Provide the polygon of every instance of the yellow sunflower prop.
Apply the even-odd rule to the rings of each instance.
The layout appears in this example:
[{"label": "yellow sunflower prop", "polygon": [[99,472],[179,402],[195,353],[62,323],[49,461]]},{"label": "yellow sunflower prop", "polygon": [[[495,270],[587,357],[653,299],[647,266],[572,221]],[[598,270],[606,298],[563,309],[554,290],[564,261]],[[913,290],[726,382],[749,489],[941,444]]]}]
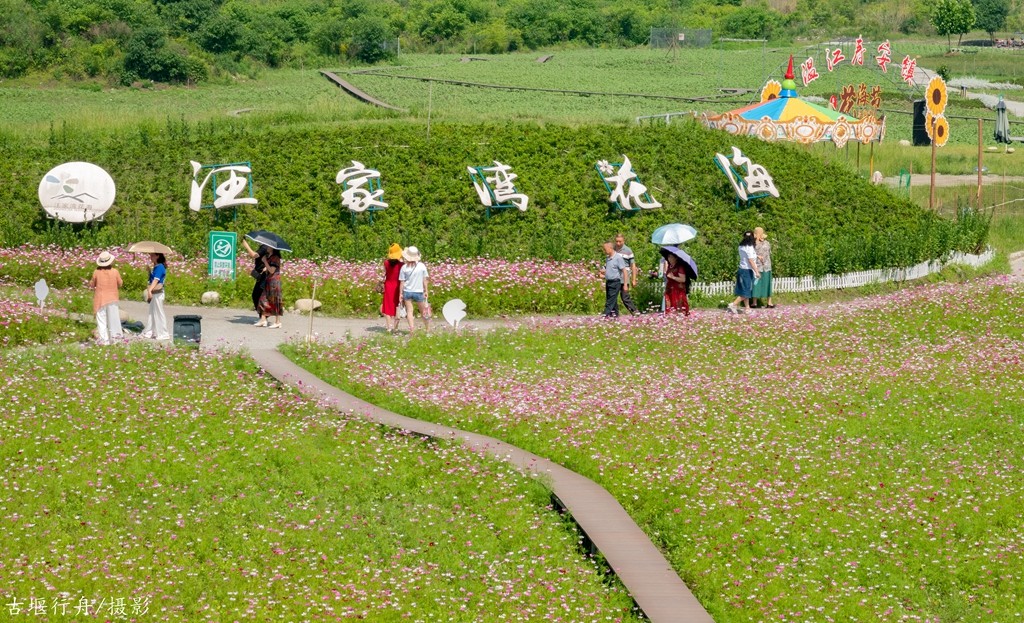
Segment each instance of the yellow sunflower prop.
[{"label": "yellow sunflower prop", "polygon": [[935,136],[933,138],[937,147],[942,147],[947,143],[949,136],[949,126],[945,116],[940,114],[936,117],[936,121],[934,131]]},{"label": "yellow sunflower prop", "polygon": [[947,93],[946,84],[941,76],[934,76],[929,82],[926,92],[926,99],[928,111],[933,115],[937,116],[944,114],[944,110],[947,102]]},{"label": "yellow sunflower prop", "polygon": [[759,102],[764,103],[770,100],[778,98],[781,91],[781,84],[774,80],[769,80],[762,89]]},{"label": "yellow sunflower prop", "polygon": [[926,133],[930,140],[934,140],[933,133],[933,122],[936,117],[930,110],[925,113],[924,125]]}]

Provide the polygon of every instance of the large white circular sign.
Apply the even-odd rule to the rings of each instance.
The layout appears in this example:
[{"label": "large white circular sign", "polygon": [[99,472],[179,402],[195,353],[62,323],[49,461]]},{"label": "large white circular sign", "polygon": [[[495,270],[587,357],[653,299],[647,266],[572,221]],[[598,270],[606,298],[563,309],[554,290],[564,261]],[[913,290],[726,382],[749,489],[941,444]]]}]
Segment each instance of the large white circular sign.
[{"label": "large white circular sign", "polygon": [[93,164],[84,162],[68,162],[55,167],[45,175],[39,186],[39,198],[43,208],[50,217],[66,222],[77,223],[87,222],[102,217],[113,204],[116,192],[114,181],[105,170]]}]

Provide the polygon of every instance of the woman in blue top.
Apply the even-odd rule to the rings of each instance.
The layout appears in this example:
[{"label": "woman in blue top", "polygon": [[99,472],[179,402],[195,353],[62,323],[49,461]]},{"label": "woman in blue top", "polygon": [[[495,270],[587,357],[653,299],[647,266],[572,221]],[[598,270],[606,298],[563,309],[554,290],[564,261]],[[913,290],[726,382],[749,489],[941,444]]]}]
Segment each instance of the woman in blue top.
[{"label": "woman in blue top", "polygon": [[145,291],[145,298],[149,305],[149,312],[142,336],[148,338],[154,338],[158,340],[166,340],[170,339],[166,318],[163,307],[165,295],[164,286],[167,272],[165,255],[161,253],[149,253],[153,266],[148,277],[148,285]]}]

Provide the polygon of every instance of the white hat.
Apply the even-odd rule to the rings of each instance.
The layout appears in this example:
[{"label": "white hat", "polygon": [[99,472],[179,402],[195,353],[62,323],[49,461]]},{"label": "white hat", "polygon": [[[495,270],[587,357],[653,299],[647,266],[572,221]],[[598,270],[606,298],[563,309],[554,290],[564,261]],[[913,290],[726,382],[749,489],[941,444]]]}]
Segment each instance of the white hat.
[{"label": "white hat", "polygon": [[415,262],[420,260],[421,256],[420,252],[417,247],[413,246],[409,246],[403,250],[402,254],[402,258],[407,262]]},{"label": "white hat", "polygon": [[96,261],[97,266],[102,267],[106,267],[112,264],[115,258],[112,254],[107,251],[103,251],[98,257]]}]

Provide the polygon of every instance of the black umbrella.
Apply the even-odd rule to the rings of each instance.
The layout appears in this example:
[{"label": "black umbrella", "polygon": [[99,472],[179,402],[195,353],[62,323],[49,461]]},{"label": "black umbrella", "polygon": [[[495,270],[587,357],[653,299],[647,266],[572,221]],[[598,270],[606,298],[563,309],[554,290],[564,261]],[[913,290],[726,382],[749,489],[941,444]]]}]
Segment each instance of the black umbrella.
[{"label": "black umbrella", "polygon": [[288,252],[292,251],[291,247],[279,235],[263,230],[256,230],[246,234],[245,237],[259,244],[265,245],[271,248]]},{"label": "black umbrella", "polygon": [[680,249],[674,246],[662,246],[659,250],[660,254],[667,259],[668,255],[674,255],[681,260],[685,272],[690,279],[696,279],[698,274],[697,265],[695,261],[686,253]]}]

